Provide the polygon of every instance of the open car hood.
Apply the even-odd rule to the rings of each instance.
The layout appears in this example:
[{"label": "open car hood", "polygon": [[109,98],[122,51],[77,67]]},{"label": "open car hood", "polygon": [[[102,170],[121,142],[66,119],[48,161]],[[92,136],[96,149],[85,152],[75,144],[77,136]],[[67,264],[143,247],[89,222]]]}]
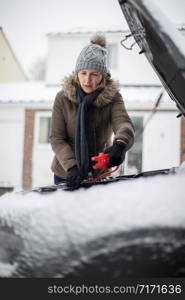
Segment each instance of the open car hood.
[{"label": "open car hood", "polygon": [[185,39],[176,29],[171,23],[151,1],[141,0],[119,0],[119,3],[129,27],[132,35],[139,46],[141,50],[140,53],[144,53],[146,57],[152,66],[169,95],[176,103],[177,107],[185,117]]}]

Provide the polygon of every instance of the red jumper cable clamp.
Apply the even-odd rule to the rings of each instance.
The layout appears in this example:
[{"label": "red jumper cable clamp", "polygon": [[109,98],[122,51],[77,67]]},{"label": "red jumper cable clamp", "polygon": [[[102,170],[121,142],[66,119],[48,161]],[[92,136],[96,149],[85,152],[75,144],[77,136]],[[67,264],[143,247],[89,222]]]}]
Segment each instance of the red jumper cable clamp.
[{"label": "red jumper cable clamp", "polygon": [[[101,170],[107,169],[108,164],[110,156],[110,154],[109,153],[105,153],[101,152],[98,156],[92,157],[91,160],[97,162],[95,163],[97,164],[93,165],[93,169],[103,169]],[[104,177],[116,171],[119,167],[119,166],[115,168],[114,169],[103,173],[96,177],[92,178],[93,181],[94,179],[94,181],[102,178],[103,177]]]}]

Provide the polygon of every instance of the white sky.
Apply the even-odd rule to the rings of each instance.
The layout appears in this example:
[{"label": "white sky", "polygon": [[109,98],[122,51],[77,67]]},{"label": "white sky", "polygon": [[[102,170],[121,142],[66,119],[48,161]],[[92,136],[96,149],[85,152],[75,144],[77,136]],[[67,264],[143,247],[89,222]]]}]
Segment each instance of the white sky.
[{"label": "white sky", "polygon": [[[0,26],[2,26],[7,37],[15,53],[26,72],[36,59],[47,54],[47,41],[46,34],[49,32],[54,32],[77,27],[109,27],[120,26],[120,28],[127,28],[122,12],[119,5],[118,0],[35,0],[0,0]],[[185,23],[185,0],[155,0],[154,3],[158,5],[168,16],[174,24]]]}]

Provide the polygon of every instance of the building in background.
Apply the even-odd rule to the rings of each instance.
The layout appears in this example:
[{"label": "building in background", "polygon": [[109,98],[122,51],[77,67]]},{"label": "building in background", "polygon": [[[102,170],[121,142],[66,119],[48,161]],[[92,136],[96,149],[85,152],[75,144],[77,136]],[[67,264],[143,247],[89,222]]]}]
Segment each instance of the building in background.
[{"label": "building in background", "polygon": [[[13,103],[8,106],[4,107],[0,105],[0,138],[1,142],[0,153],[0,194],[5,191],[12,190],[15,186],[20,185],[19,177],[22,170],[22,139],[24,132],[23,130],[24,116],[17,105],[12,105]],[[1,87],[8,84],[8,88],[5,93],[9,94],[10,83],[14,83],[14,87],[16,82],[20,85],[28,81],[28,79],[15,54],[4,32],[2,27],[0,27],[0,83]],[[4,98],[3,88],[0,89],[1,99],[5,99]],[[13,88],[12,93],[17,92]],[[15,172],[17,167],[17,173]]]},{"label": "building in background", "polygon": [[26,75],[21,66],[11,46],[7,39],[2,27],[0,27],[0,82],[21,82],[26,81],[28,80]]},{"label": "building in background", "polygon": [[[13,83],[0,84],[1,95],[0,100],[0,130],[1,140],[0,157],[1,161],[0,180],[1,186],[12,186],[27,189],[33,186],[47,185],[53,183],[53,176],[50,167],[53,155],[49,141],[49,134],[53,101],[60,88],[56,86],[46,87],[43,83],[35,82],[28,82],[14,85]],[[124,165],[125,173],[129,174],[143,171],[167,168],[179,165],[184,159],[185,147],[184,143],[185,135],[185,124],[184,119],[176,118],[178,113],[173,103],[165,92],[162,101],[155,114],[153,114],[153,109],[156,99],[161,91],[161,87],[123,86],[121,89],[127,109],[136,127],[136,141],[134,145],[128,153]],[[144,130],[143,129],[144,125],[151,116],[153,116]],[[2,92],[4,86],[4,95]]]},{"label": "building in background", "polygon": [[52,175],[50,169],[52,154],[50,146],[48,143],[48,136],[44,136],[44,134],[49,134],[48,121],[48,117],[51,118],[51,110],[54,97],[59,88],[55,87],[47,88],[43,82],[22,82],[18,83],[0,83],[0,137],[1,141],[0,154],[0,162],[1,166],[0,171],[0,186],[13,186],[18,188],[22,187],[26,189],[39,184],[48,184],[52,182]]},{"label": "building in background", "polygon": [[[64,76],[71,74],[74,68],[77,56],[83,47],[88,44],[90,37],[96,33],[92,30],[75,30],[67,32],[53,33],[48,34],[48,56],[45,82],[0,82],[0,137],[1,141],[0,156],[0,185],[10,185],[19,188],[27,189],[35,186],[53,184],[53,175],[50,169],[53,154],[49,142],[49,134],[51,119],[51,110],[56,93],[61,89],[61,81]],[[136,142],[127,155],[123,170],[128,174],[143,171],[167,168],[179,165],[185,158],[185,119],[175,118],[178,114],[175,104],[165,92],[158,108],[154,111],[156,101],[161,92],[161,85],[157,77],[143,55],[139,54],[139,50],[136,45],[132,51],[126,49],[120,44],[127,32],[118,29],[112,30],[105,30],[98,32],[107,35],[108,63],[113,78],[118,79],[121,85],[121,90],[127,109],[136,127]],[[132,41],[127,41],[124,45],[128,47]]]},{"label": "building in background", "polygon": [[[50,33],[47,35],[48,39],[48,53],[46,75],[46,85],[55,85],[60,84],[62,78],[71,73],[74,69],[77,57],[84,46],[90,43],[90,38],[95,34],[104,34],[107,40],[108,60],[108,64],[112,77],[120,81],[121,84],[138,84],[143,85],[150,84],[148,85],[160,84],[158,77],[154,73],[143,54],[139,56],[139,49],[137,45],[133,48],[133,51],[128,51],[121,45],[121,41],[125,39],[125,35],[127,35],[129,31],[124,31],[120,29],[109,29],[94,31],[96,30],[84,28],[85,29],[76,29],[66,32]],[[133,43],[133,40],[129,40],[122,43],[128,47]]]}]

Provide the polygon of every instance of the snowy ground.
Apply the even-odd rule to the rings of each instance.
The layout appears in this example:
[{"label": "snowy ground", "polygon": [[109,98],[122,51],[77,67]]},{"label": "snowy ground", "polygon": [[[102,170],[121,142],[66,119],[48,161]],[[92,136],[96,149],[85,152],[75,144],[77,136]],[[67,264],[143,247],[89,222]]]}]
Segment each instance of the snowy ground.
[{"label": "snowy ground", "polygon": [[[185,194],[184,190],[185,178],[185,167],[183,164],[176,175],[166,175],[114,183],[107,185],[94,186],[88,189],[82,188],[72,192],[59,190],[46,195],[41,195],[32,192],[25,195],[13,192],[6,194],[0,198],[0,277],[23,276],[39,277],[46,276],[50,277],[61,276],[70,272],[81,263],[87,263],[91,257],[98,253],[109,253],[112,249],[112,242],[101,243],[104,237],[112,237],[119,234],[119,241],[115,239],[113,244],[120,243],[120,238],[122,234],[121,244],[122,248],[128,244],[128,239],[124,239],[124,234],[140,230],[148,230],[169,228],[185,231]],[[151,244],[154,237],[145,237],[145,242]],[[132,241],[132,245],[140,242],[136,234]],[[185,238],[184,234],[179,242],[185,246]]]}]

